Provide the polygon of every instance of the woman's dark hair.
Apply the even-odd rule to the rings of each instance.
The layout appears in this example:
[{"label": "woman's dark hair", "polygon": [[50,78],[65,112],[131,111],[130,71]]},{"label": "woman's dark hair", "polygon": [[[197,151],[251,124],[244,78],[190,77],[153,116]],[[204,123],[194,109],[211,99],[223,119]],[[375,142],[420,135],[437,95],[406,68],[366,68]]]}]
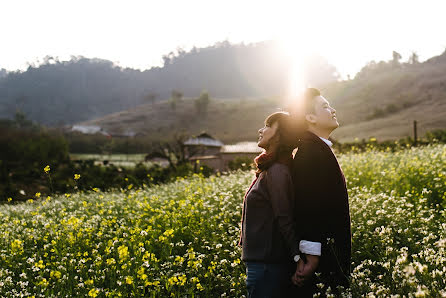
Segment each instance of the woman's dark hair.
[{"label": "woman's dark hair", "polygon": [[262,160],[259,155],[255,160],[258,167],[257,174],[265,170],[275,162],[279,162],[285,164],[289,166],[291,162],[293,150],[297,147],[299,132],[300,131],[293,118],[286,112],[276,112],[269,115],[265,120],[265,125],[270,126],[277,122],[278,126],[276,133],[279,139],[277,148],[271,154],[266,160]]}]

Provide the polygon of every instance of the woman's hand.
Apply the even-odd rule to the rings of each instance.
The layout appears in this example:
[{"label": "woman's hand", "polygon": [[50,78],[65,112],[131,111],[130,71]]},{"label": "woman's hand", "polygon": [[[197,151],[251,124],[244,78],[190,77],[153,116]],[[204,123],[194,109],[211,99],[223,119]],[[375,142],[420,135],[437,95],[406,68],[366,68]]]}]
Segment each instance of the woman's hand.
[{"label": "woman's hand", "polygon": [[294,275],[292,277],[292,283],[298,286],[301,287],[310,279],[317,268],[319,263],[319,256],[310,255],[306,255],[306,262],[304,262],[302,258],[298,261],[296,271]]}]

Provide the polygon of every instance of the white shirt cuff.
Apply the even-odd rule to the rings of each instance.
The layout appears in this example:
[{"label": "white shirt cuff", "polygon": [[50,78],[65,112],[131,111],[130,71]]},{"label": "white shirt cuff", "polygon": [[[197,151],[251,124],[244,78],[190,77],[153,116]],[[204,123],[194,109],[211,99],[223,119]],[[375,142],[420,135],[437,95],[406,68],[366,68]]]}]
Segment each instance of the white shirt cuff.
[{"label": "white shirt cuff", "polygon": [[321,254],[321,243],[319,242],[313,242],[305,240],[301,240],[299,244],[299,250],[303,253],[311,255],[315,255],[320,256]]}]

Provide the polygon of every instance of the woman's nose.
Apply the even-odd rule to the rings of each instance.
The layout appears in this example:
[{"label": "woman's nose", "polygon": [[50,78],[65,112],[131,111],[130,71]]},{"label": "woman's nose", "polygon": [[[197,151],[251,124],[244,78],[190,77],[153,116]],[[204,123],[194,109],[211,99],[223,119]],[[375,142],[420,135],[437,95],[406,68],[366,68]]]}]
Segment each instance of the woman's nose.
[{"label": "woman's nose", "polygon": [[263,128],[260,128],[258,131],[259,135],[263,130]]}]

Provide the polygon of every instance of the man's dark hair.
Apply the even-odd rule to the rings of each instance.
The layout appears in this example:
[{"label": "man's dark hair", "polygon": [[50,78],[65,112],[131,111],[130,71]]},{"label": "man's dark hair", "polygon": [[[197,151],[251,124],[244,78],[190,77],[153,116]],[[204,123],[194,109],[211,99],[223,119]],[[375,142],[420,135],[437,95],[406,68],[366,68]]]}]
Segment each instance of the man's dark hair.
[{"label": "man's dark hair", "polygon": [[307,124],[305,119],[306,115],[311,113],[315,113],[315,98],[322,95],[319,90],[315,88],[307,88],[297,99],[295,103],[289,107],[290,113],[295,124],[296,129],[299,131],[304,131],[308,128],[308,124]]},{"label": "man's dark hair", "polygon": [[315,100],[314,102],[315,97],[320,96],[321,96],[321,94],[319,90],[315,88],[307,88],[304,92],[302,96],[302,100],[303,108],[305,112],[305,114],[310,113],[314,113],[315,111]]}]

